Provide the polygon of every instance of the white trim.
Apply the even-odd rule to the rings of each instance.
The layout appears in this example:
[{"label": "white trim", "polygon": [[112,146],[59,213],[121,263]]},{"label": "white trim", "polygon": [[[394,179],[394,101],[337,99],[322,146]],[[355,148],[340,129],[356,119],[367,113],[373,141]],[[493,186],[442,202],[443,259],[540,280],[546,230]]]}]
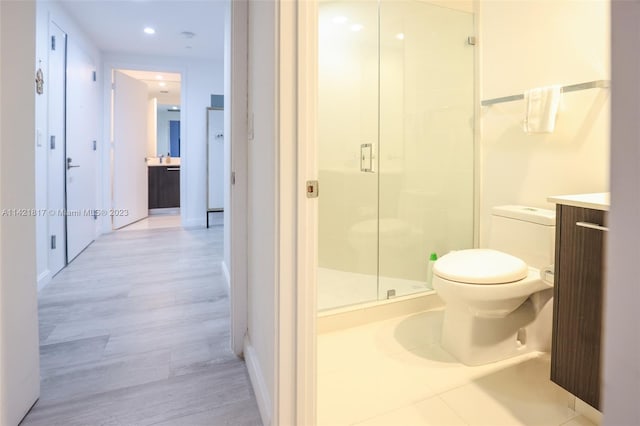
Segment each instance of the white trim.
[{"label": "white trim", "polygon": [[242,354],[244,337],[247,331],[248,323],[248,270],[247,247],[247,196],[248,192],[247,183],[248,141],[247,137],[248,63],[248,0],[230,1],[230,57],[230,63],[225,65],[230,76],[230,93],[225,93],[225,110],[230,112],[231,127],[228,132],[231,146],[231,170],[235,175],[235,183],[231,187],[230,195],[229,218],[230,234],[230,272],[231,326],[231,342],[233,351],[238,355]]},{"label": "white trim", "polygon": [[51,281],[52,277],[49,269],[47,269],[38,276],[37,281],[37,288],[38,292],[40,291],[48,285]]},{"label": "white trim", "polygon": [[297,292],[296,308],[297,312],[296,349],[297,360],[296,367],[296,425],[316,425],[317,347],[317,247],[318,234],[317,217],[318,199],[306,199],[306,180],[317,180],[317,118],[318,6],[318,1],[298,2],[296,35],[297,45],[297,136],[297,168],[296,185],[297,203],[296,278]]},{"label": "white trim", "polygon": [[221,261],[221,267],[227,288],[228,289],[230,290],[230,286],[231,282],[230,277],[229,270],[225,261],[223,261],[225,260]]},{"label": "white trim", "polygon": [[265,381],[264,376],[257,358],[257,354],[248,337],[244,337],[244,357],[250,379],[253,387],[257,402],[262,421],[265,426],[271,425],[273,416],[272,409],[272,401],[270,400],[268,388]]},{"label": "white trim", "polygon": [[276,102],[277,106],[276,111],[277,205],[277,266],[278,276],[276,280],[276,336],[275,359],[276,398],[274,424],[291,425],[295,424],[296,377],[297,373],[296,354],[296,290],[295,286],[296,264],[296,226],[297,220],[296,207],[296,132],[297,128],[296,111],[296,27],[295,22],[296,2],[276,2],[276,9]]}]

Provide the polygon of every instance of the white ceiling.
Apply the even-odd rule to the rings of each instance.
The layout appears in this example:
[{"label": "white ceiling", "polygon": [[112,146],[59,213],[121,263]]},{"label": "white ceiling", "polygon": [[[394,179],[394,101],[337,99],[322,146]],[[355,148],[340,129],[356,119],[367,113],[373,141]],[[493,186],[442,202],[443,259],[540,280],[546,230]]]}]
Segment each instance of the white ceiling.
[{"label": "white ceiling", "polygon": [[[105,52],[109,52],[180,57],[195,57],[214,58],[222,62],[223,58],[224,28],[225,12],[229,0],[59,0],[63,7],[76,21],[98,47]],[[157,30],[154,35],[144,34],[143,29],[148,26]],[[185,37],[182,32],[190,32],[196,34],[191,38]]]},{"label": "white ceiling", "polygon": [[180,106],[181,76],[179,73],[158,72],[135,70],[130,70],[120,69],[121,72],[143,82],[147,85],[148,89],[149,98],[157,98],[159,109],[167,109],[167,106]]}]

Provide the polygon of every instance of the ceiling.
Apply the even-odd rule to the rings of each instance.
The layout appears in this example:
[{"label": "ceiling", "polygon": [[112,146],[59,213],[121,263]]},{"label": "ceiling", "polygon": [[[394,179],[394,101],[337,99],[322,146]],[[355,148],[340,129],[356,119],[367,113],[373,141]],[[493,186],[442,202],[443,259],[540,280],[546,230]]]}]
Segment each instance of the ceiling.
[{"label": "ceiling", "polygon": [[[105,52],[185,57],[214,58],[223,62],[224,25],[226,8],[229,0],[59,0],[60,4],[76,21],[98,47]],[[156,32],[152,35],[143,33],[144,27],[153,27]]]},{"label": "ceiling", "polygon": [[135,70],[128,70],[120,69],[121,72],[143,82],[147,85],[148,89],[149,98],[157,98],[158,106],[158,110],[167,109],[176,106],[180,107],[181,74],[177,73],[158,72]]},{"label": "ceiling", "polygon": [[[229,0],[58,0],[67,13],[73,17],[76,22],[99,49],[104,52],[174,57],[207,58],[223,63],[224,47],[224,26],[226,9]],[[159,109],[180,105],[180,74],[173,73],[121,70],[127,74],[146,83],[149,89],[149,97],[157,97]],[[143,30],[147,27],[155,28],[155,34],[146,34]]]}]

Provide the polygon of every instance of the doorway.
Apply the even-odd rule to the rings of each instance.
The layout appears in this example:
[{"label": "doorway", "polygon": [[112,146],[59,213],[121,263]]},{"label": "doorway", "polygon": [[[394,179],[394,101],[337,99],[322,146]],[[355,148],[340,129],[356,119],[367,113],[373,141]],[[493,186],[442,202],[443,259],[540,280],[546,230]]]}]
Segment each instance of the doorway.
[{"label": "doorway", "polygon": [[183,80],[180,73],[160,71],[151,71],[117,68],[112,71],[112,84],[111,139],[113,143],[111,171],[113,193],[112,198],[113,214],[112,229],[119,229],[131,225],[152,215],[160,214],[180,217],[181,182],[182,168],[180,155],[181,149],[181,123],[184,119],[181,106],[181,87]]}]

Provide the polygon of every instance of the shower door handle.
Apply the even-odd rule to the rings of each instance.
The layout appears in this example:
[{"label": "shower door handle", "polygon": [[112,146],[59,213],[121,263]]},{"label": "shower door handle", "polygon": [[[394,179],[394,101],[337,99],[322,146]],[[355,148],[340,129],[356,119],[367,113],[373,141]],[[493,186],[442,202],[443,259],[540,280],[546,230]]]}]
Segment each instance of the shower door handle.
[{"label": "shower door handle", "polygon": [[360,151],[360,168],[361,172],[373,172],[373,144],[361,144]]}]

